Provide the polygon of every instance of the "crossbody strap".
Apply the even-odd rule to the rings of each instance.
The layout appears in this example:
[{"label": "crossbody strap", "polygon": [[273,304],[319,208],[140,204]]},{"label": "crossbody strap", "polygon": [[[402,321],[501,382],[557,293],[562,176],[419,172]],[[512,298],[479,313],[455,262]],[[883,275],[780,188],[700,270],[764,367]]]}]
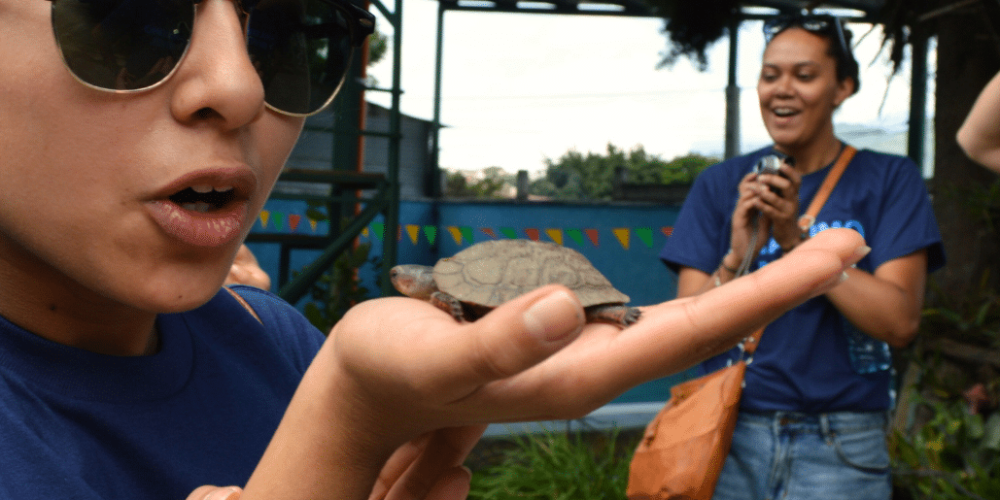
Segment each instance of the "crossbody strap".
[{"label": "crossbody strap", "polygon": [[[798,224],[803,234],[807,234],[814,223],[819,212],[829,197],[848,165],[858,151],[853,146],[847,145],[839,155],[836,162],[827,174],[823,182],[806,211],[800,218]],[[743,351],[746,356],[752,356],[758,346],[764,330],[765,325],[743,340]]]}]

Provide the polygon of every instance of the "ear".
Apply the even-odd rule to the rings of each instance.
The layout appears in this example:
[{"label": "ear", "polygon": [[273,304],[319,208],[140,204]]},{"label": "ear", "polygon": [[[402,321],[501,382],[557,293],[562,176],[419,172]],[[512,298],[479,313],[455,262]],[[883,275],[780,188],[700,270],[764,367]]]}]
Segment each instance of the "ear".
[{"label": "ear", "polygon": [[845,100],[854,94],[855,86],[855,82],[853,78],[848,77],[843,80],[838,82],[834,99],[834,108],[838,108]]}]

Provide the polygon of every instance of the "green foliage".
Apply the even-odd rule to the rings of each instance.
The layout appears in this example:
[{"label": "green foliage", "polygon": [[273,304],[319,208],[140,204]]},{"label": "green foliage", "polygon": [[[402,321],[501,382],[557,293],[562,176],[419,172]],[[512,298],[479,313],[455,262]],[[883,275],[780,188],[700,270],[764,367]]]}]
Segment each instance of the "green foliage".
[{"label": "green foliage", "polygon": [[695,154],[691,154],[666,161],[655,155],[647,153],[641,145],[629,151],[622,150],[609,143],[605,154],[588,153],[584,155],[576,151],[569,151],[557,160],[547,159],[545,176],[532,182],[529,193],[558,200],[610,200],[612,196],[612,183],[616,168],[622,167],[626,170],[629,182],[657,184],[690,184],[698,174],[719,160]]},{"label": "green foliage", "polygon": [[535,499],[540,500],[598,500],[625,499],[629,465],[634,447],[620,444],[617,430],[604,434],[591,433],[588,437],[579,431],[572,433],[548,430],[540,434],[514,437],[516,446],[506,452],[503,463],[474,474],[469,500]]},{"label": "green foliage", "polygon": [[969,289],[968,294],[955,296],[944,293],[933,279],[929,285],[935,293],[935,303],[923,311],[922,330],[936,336],[943,336],[969,344],[985,347],[1000,348],[1000,294],[991,285],[989,272],[983,274],[977,287]]},{"label": "green foliage", "polygon": [[445,196],[453,198],[472,198],[483,199],[500,198],[502,191],[506,185],[515,183],[513,175],[506,174],[500,167],[489,167],[483,170],[484,178],[475,182],[470,183],[465,176],[458,172],[446,172]]},{"label": "green foliage", "polygon": [[943,500],[992,499],[1000,498],[1000,412],[995,412],[986,419],[980,414],[972,415],[961,399],[945,393],[937,393],[942,399],[925,397],[914,391],[915,402],[931,411],[933,418],[910,438],[897,431],[889,442],[896,463],[896,481],[911,492],[915,498],[930,498]]},{"label": "green foliage", "polygon": [[389,40],[388,36],[378,29],[373,34],[368,37],[369,48],[368,59],[368,66],[373,66],[382,60],[388,52],[389,46],[388,44]]},{"label": "green foliage", "polygon": [[[339,321],[350,307],[371,297],[370,291],[362,286],[357,271],[366,264],[371,263],[377,270],[380,265],[380,259],[376,257],[369,257],[371,244],[363,243],[348,249],[336,259],[330,269],[325,273],[310,287],[309,293],[310,301],[304,305],[304,314],[308,320],[322,332],[328,333],[334,324]],[[311,220],[322,221],[329,219],[325,205],[318,202],[310,202],[306,214]],[[341,224],[346,226],[346,218]]]},{"label": "green foliage", "polygon": [[670,67],[682,57],[689,59],[698,69],[705,70],[708,64],[706,53],[707,49],[726,34],[726,28],[737,17],[740,0],[701,0],[697,1],[681,0],[645,0],[665,21],[664,32],[669,38],[668,50],[663,54],[659,67]]}]

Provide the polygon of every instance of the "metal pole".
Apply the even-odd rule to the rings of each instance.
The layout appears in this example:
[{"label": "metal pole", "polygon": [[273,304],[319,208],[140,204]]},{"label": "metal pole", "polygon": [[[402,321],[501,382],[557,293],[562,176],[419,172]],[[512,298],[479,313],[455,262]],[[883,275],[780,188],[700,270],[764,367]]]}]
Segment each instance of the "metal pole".
[{"label": "metal pole", "polygon": [[927,95],[927,75],[928,39],[925,33],[918,32],[911,38],[912,56],[911,85],[911,92],[909,116],[908,155],[923,170],[926,121]]},{"label": "metal pole", "polygon": [[392,105],[389,128],[390,133],[387,172],[389,199],[388,205],[385,210],[385,236],[383,240],[383,250],[380,286],[383,296],[390,295],[394,293],[389,277],[390,269],[396,264],[398,252],[397,239],[400,215],[400,188],[399,181],[401,138],[401,112],[400,108],[401,90],[401,54],[403,33],[402,29],[403,19],[403,0],[397,0],[393,17],[394,25],[393,48],[393,72]]},{"label": "metal pole", "polygon": [[439,141],[440,137],[441,121],[442,68],[443,54],[443,26],[445,9],[443,2],[438,2],[439,7],[438,11],[436,49],[435,80],[434,105],[431,146],[430,185],[428,191],[432,198],[438,198],[442,196],[442,186],[439,156],[440,148]]},{"label": "metal pole", "polygon": [[726,89],[726,114],[725,137],[725,150],[724,155],[726,159],[732,158],[740,154],[740,90],[737,83],[738,43],[739,20],[733,20],[729,27],[729,64],[728,85]]}]

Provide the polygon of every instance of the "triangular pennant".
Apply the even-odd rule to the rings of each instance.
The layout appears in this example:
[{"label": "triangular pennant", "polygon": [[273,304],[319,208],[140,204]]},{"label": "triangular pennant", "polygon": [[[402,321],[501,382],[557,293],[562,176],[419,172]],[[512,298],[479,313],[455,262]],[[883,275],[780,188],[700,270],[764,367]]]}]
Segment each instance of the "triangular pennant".
[{"label": "triangular pennant", "polygon": [[539,241],[540,237],[540,233],[538,229],[532,228],[528,228],[524,230],[529,239],[533,241]]},{"label": "triangular pennant", "polygon": [[262,226],[265,230],[267,228],[271,214],[270,211],[264,210],[262,210],[260,214],[260,218]]},{"label": "triangular pennant", "polygon": [[517,239],[518,237],[516,230],[512,228],[508,227],[502,227],[500,230],[501,234],[510,239]]},{"label": "triangular pennant", "polygon": [[434,245],[436,240],[437,228],[434,226],[424,226],[423,229],[424,234],[430,244]]},{"label": "triangular pennant", "polygon": [[462,245],[462,234],[461,230],[457,227],[453,226],[448,226],[448,230],[457,245]]},{"label": "triangular pennant", "polygon": [[673,228],[674,227],[671,226],[667,227],[662,227],[661,229],[663,233],[666,237],[671,237],[673,232]]},{"label": "triangular pennant", "polygon": [[385,236],[385,223],[373,223],[371,226],[375,236],[379,241],[383,241]]},{"label": "triangular pennant", "polygon": [[272,212],[274,225],[277,230],[283,230],[284,222],[284,213],[274,211],[276,212]]},{"label": "triangular pennant", "polygon": [[406,229],[412,243],[415,245],[418,243],[418,239],[420,230],[420,225],[411,224],[406,225]]},{"label": "triangular pennant", "polygon": [[362,233],[361,233],[365,238],[370,237],[369,227],[366,227],[362,229]]},{"label": "triangular pennant", "polygon": [[[309,223],[312,231],[314,234],[317,230],[318,221],[314,219],[309,219]],[[367,228],[368,227],[364,228],[365,234],[366,237],[367,235]]]},{"label": "triangular pennant", "polygon": [[566,229],[566,236],[567,236],[578,245],[581,246],[583,245],[583,232],[579,229]]},{"label": "triangular pennant", "polygon": [[588,238],[596,248],[599,246],[599,234],[597,229],[586,229],[584,232]]},{"label": "triangular pennant", "polygon": [[563,246],[563,234],[561,229],[546,229],[546,233],[549,237],[551,239],[558,245]]},{"label": "triangular pennant", "polygon": [[491,228],[480,228],[481,231],[492,239],[497,239],[497,233]]},{"label": "triangular pennant", "polygon": [[397,226],[397,241],[402,241],[403,231],[403,227],[401,226]]},{"label": "triangular pennant", "polygon": [[472,244],[474,240],[473,233],[473,228],[468,226],[463,226],[460,228],[463,238],[470,244]]},{"label": "triangular pennant", "polygon": [[289,214],[288,219],[289,225],[291,232],[296,232],[303,216],[296,214]]},{"label": "triangular pennant", "polygon": [[652,248],[653,244],[653,233],[651,228],[636,228],[635,231],[636,236],[645,244],[647,248]]},{"label": "triangular pennant", "polygon": [[629,250],[630,242],[630,236],[631,232],[629,228],[614,228],[613,232],[619,241],[622,246],[625,250]]}]

